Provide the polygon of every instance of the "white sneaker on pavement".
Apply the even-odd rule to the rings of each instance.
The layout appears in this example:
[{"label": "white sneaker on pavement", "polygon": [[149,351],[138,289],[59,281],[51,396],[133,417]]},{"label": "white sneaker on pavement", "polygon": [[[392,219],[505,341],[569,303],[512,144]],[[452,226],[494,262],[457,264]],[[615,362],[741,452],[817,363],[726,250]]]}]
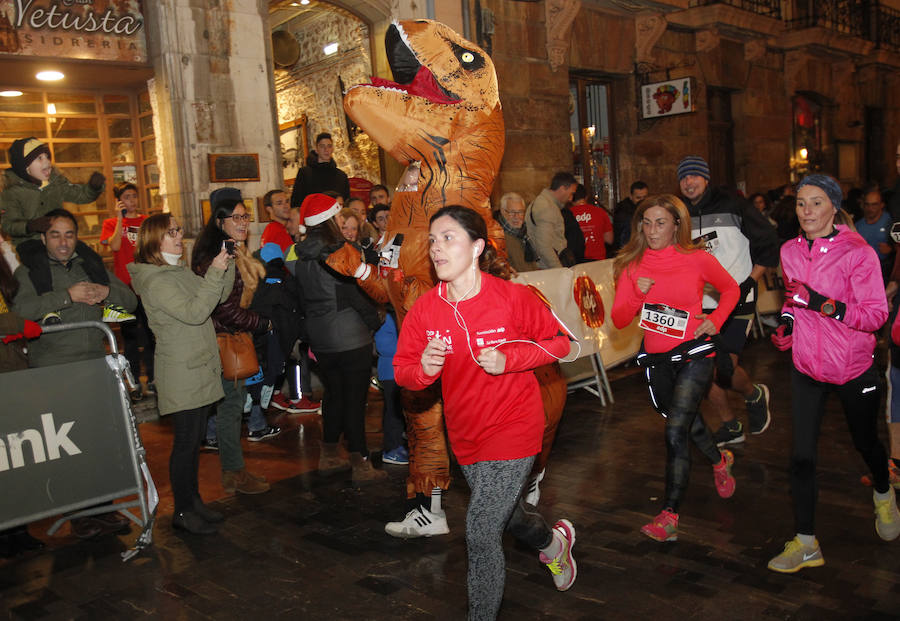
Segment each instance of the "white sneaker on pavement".
[{"label": "white sneaker on pavement", "polygon": [[406,539],[448,534],[449,530],[445,512],[434,513],[420,506],[410,510],[402,521],[386,523],[385,532],[391,536]]}]

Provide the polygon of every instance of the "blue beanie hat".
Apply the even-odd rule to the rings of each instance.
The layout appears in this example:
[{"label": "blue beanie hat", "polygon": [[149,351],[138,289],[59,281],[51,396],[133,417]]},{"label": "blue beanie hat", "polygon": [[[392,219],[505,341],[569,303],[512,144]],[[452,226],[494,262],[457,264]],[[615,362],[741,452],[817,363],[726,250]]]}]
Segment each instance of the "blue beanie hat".
[{"label": "blue beanie hat", "polygon": [[265,264],[275,259],[283,259],[283,255],[280,246],[273,242],[269,242],[260,249],[260,256]]},{"label": "blue beanie hat", "polygon": [[843,193],[839,183],[831,176],[820,174],[809,174],[802,179],[796,188],[797,192],[802,186],[811,185],[817,187],[823,190],[832,203],[832,205],[836,211],[842,207]]},{"label": "blue beanie hat", "polygon": [[699,156],[685,156],[678,165],[677,174],[677,180],[680,182],[686,175],[694,175],[703,177],[706,181],[710,181],[710,173],[709,166],[705,159]]}]

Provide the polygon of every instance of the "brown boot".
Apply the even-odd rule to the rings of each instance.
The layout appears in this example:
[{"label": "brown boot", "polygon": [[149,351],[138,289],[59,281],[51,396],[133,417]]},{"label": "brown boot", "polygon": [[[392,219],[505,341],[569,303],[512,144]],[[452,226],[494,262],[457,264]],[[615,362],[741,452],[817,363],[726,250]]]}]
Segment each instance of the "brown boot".
[{"label": "brown boot", "polygon": [[372,465],[371,461],[365,457],[360,453],[355,452],[350,454],[350,461],[352,469],[352,481],[354,485],[362,485],[375,482],[387,478],[387,473],[383,470],[376,470]]},{"label": "brown boot", "polygon": [[338,443],[330,443],[322,442],[320,448],[320,454],[318,466],[318,472],[323,475],[332,474],[350,469],[350,464],[347,458],[341,454]]},{"label": "brown boot", "polygon": [[244,494],[257,494],[267,492],[270,488],[269,484],[249,474],[245,469],[235,471],[223,471],[222,480],[223,487],[226,493],[232,494],[236,492]]}]

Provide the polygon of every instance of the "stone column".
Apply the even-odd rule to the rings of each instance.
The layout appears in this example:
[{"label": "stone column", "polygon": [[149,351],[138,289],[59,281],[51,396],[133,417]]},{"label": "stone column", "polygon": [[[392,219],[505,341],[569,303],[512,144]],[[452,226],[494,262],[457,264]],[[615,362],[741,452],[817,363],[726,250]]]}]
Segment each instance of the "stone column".
[{"label": "stone column", "polygon": [[[156,74],[150,85],[156,123],[157,156],[160,173],[160,191],[167,207],[180,221],[190,235],[195,235],[202,225],[200,203],[214,189],[228,185],[240,188],[245,198],[257,198],[270,189],[281,186],[280,151],[276,121],[271,43],[268,25],[268,3],[264,0],[211,0],[202,4],[186,0],[159,0],[144,4],[150,58]],[[210,183],[208,157],[209,153],[255,153],[259,155],[260,182]]]}]

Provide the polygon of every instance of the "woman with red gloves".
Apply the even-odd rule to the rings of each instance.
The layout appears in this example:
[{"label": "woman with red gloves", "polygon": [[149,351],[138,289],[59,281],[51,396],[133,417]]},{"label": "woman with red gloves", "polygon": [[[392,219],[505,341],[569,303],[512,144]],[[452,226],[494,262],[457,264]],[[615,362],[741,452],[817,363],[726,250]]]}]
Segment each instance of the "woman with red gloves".
[{"label": "woman with red gloves", "polygon": [[[739,285],[713,256],[697,248],[691,241],[691,218],[683,202],[673,195],[659,195],[642,200],[633,217],[630,241],[621,249],[614,263],[616,291],[611,317],[616,327],[622,330],[639,314],[645,340],[637,363],[645,367],[653,406],[665,417],[665,440],[667,452],[665,493],[661,511],[652,521],[641,528],[642,533],[657,541],[677,540],[678,510],[688,484],[691,464],[691,443],[695,444],[712,465],[717,493],[725,499],[734,493],[735,481],[730,472],[734,457],[729,450],[720,451],[699,413],[699,406],[713,379],[716,347],[708,338],[717,333],[739,300]],[[707,316],[702,314],[702,295],[707,282],[721,293],[718,308]]]},{"label": "woman with red gloves", "polygon": [[814,518],[817,495],[816,473],[818,440],[827,392],[833,389],[839,394],[852,440],[874,476],[875,531],[884,541],[900,537],[900,521],[895,494],[889,485],[886,453],[877,436],[877,420],[881,395],[879,373],[872,356],[877,341],[873,333],[885,323],[888,313],[878,256],[860,235],[834,222],[843,197],[838,181],[826,175],[814,174],[806,176],[797,187],[797,214],[803,233],[781,246],[781,262],[787,289],[780,325],[771,338],[778,350],[792,349],[792,389],[793,449],[789,468],[796,535],[768,565],[770,570],[791,574],[805,567],[824,566],[824,558],[814,534]]}]

